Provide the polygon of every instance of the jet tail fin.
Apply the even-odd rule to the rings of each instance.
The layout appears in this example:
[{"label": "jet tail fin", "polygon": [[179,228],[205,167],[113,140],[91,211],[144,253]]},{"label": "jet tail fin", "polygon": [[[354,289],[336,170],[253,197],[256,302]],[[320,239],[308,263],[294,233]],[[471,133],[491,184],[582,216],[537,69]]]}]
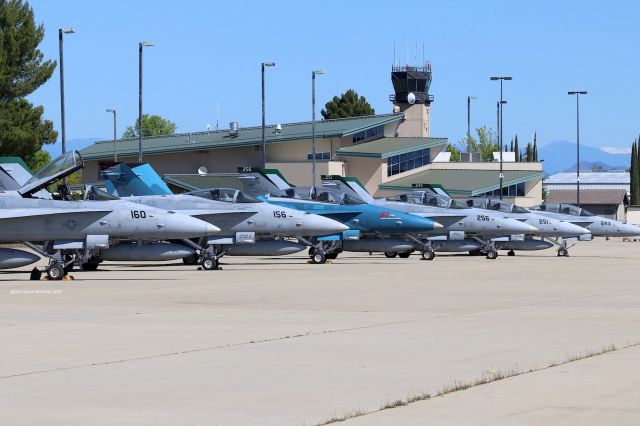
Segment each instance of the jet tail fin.
[{"label": "jet tail fin", "polygon": [[150,195],[172,195],[171,191],[161,178],[149,164],[130,165],[123,163],[118,163],[101,169],[101,175],[103,176],[107,193],[120,197]]},{"label": "jet tail fin", "polygon": [[337,175],[324,175],[321,177],[323,186],[331,186],[349,193],[349,192],[361,199],[367,203],[372,203],[374,199],[361,182],[355,177],[348,176],[344,177]]}]

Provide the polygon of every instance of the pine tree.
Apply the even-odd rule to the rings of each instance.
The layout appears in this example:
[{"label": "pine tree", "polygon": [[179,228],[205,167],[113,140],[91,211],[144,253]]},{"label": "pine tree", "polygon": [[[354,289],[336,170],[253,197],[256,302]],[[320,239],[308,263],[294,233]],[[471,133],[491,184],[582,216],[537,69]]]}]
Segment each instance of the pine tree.
[{"label": "pine tree", "polygon": [[44,107],[31,105],[25,98],[50,78],[57,64],[53,61],[43,61],[43,53],[37,48],[44,36],[44,26],[35,24],[33,11],[28,3],[18,0],[1,0],[0,5],[0,136],[0,156],[22,156],[28,164],[32,165],[41,156],[39,153],[43,143],[53,143],[58,138],[51,121],[43,119]]},{"label": "pine tree", "polygon": [[325,109],[321,110],[321,113],[324,119],[331,119],[352,117],[372,115],[376,113],[364,96],[359,96],[355,90],[349,89],[339,97],[334,96],[333,99],[325,104]]},{"label": "pine tree", "polygon": [[521,161],[521,154],[519,150],[518,141],[518,137],[516,134],[514,144],[515,157],[515,161],[517,162]]}]

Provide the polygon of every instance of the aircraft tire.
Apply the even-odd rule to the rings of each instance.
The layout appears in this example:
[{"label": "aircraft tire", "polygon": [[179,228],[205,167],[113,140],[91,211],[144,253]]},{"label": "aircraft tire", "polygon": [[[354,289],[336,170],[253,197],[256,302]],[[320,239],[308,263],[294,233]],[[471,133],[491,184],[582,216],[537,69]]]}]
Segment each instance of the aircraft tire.
[{"label": "aircraft tire", "polygon": [[494,250],[488,250],[486,254],[486,258],[492,260],[496,259],[498,256],[498,252]]},{"label": "aircraft tire", "polygon": [[424,260],[433,260],[435,257],[435,252],[433,251],[424,251],[423,253],[422,251],[421,258]]},{"label": "aircraft tire", "polygon": [[50,280],[62,280],[65,274],[65,271],[62,265],[56,263],[52,263],[47,269],[47,275]]},{"label": "aircraft tire", "polygon": [[507,256],[515,256],[515,252],[514,250],[510,250],[507,254]]},{"label": "aircraft tire", "polygon": [[398,254],[399,253],[393,252],[384,252],[385,257],[390,258],[395,258]]},{"label": "aircraft tire", "polygon": [[204,270],[214,270],[218,268],[218,260],[214,257],[205,257],[202,261],[202,265],[201,265]]},{"label": "aircraft tire", "polygon": [[398,253],[398,257],[402,258],[406,258],[405,259],[410,257],[411,253],[412,252],[405,252],[403,253]]},{"label": "aircraft tire", "polygon": [[560,248],[559,250],[558,248],[558,254],[556,254],[560,257],[568,257],[568,250],[564,248]]},{"label": "aircraft tire", "polygon": [[313,263],[318,264],[323,264],[326,262],[327,258],[325,253],[321,252],[314,252],[312,259]]},{"label": "aircraft tire", "polygon": [[335,252],[334,253],[326,254],[326,258],[331,260],[335,260],[338,256],[339,253]]},{"label": "aircraft tire", "polygon": [[81,269],[84,271],[94,271],[98,269],[99,263],[94,261],[89,261],[82,264]]}]

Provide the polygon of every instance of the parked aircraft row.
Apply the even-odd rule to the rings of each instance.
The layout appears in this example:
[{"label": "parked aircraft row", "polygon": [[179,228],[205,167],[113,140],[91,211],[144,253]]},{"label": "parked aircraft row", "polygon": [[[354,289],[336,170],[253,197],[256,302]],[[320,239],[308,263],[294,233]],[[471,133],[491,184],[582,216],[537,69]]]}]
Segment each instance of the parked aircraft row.
[{"label": "parked aircraft row", "polygon": [[210,175],[222,184],[218,187],[174,195],[149,165],[117,164],[102,171],[104,189],[86,186],[83,200],[70,201],[67,185],[60,185],[56,199],[45,189],[83,167],[81,155],[74,151],[60,157],[31,177],[25,171],[0,165],[0,243],[22,243],[37,253],[13,248],[0,248],[0,270],[30,265],[43,257],[50,261],[44,270],[34,268],[30,278],[38,280],[44,271],[50,279],[60,279],[76,266],[88,271],[97,269],[102,261],[162,261],[182,259],[185,264],[199,265],[206,270],[218,269],[219,259],[226,255],[247,256],[271,256],[295,253],[307,249],[312,262],[321,263],[338,257],[341,252],[382,252],[388,257],[406,258],[416,251],[426,260],[433,260],[437,252],[467,252],[495,259],[500,251],[538,250],[558,246],[558,256],[568,256],[568,241],[596,236],[640,236],[640,228],[591,214],[575,206],[546,204],[528,210],[491,197],[453,200],[440,186],[421,185],[410,192],[387,198],[373,198],[356,178],[325,176],[321,187],[294,187],[276,170],[243,168],[236,174]]}]

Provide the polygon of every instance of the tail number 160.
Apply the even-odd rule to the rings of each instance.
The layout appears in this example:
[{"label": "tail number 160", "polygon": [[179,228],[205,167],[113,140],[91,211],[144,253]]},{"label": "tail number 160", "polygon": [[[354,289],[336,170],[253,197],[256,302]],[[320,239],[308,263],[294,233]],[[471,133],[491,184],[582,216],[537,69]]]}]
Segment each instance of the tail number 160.
[{"label": "tail number 160", "polygon": [[130,210],[131,216],[131,217],[135,219],[139,219],[141,218],[143,219],[147,217],[146,212],[142,210],[138,211],[139,210],[132,210],[131,212]]}]

